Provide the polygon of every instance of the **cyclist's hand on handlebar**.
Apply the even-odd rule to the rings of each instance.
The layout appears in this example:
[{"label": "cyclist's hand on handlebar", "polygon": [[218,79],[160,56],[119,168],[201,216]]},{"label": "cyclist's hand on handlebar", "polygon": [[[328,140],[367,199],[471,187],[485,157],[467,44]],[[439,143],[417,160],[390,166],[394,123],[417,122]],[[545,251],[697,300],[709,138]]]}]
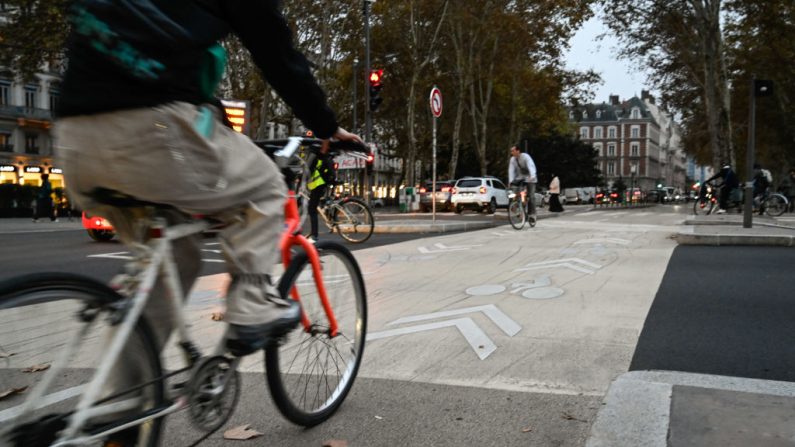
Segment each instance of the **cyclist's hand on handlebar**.
[{"label": "cyclist's hand on handlebar", "polygon": [[[341,141],[350,141],[355,142],[360,144],[364,144],[362,139],[358,135],[351,133],[344,129],[339,126],[336,131],[331,138]],[[321,152],[323,153],[327,153],[329,149],[329,143],[330,139],[322,139]]]}]

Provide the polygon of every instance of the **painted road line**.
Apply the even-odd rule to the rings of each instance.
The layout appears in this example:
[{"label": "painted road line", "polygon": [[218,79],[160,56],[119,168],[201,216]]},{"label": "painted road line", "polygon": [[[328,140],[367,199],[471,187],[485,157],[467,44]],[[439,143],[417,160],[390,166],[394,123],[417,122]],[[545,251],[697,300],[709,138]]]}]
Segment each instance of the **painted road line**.
[{"label": "painted road line", "polygon": [[496,350],[496,346],[493,342],[475,323],[471,318],[460,318],[421,325],[410,326],[398,329],[388,330],[368,333],[366,339],[368,342],[384,338],[433,330],[450,327],[456,327],[466,340],[478,357],[483,360]]},{"label": "painted road line", "polygon": [[401,318],[388,324],[394,325],[447,317],[479,312],[483,313],[498,327],[507,335],[512,337],[521,330],[521,326],[509,317],[493,304],[478,306],[419,315]]}]

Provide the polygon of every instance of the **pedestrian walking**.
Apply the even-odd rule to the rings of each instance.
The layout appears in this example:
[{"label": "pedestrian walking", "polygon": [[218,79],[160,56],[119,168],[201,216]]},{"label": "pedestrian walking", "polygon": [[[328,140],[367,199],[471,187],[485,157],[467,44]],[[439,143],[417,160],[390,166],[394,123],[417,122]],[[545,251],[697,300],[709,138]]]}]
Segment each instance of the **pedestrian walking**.
[{"label": "pedestrian walking", "polygon": [[37,193],[34,208],[33,222],[38,222],[39,217],[49,217],[51,221],[56,221],[57,219],[53,208],[52,193],[52,186],[48,179],[50,175],[46,174],[41,175],[42,182]]},{"label": "pedestrian walking", "polygon": [[786,196],[789,202],[789,212],[793,212],[795,209],[795,168],[791,168],[788,175],[782,181],[779,187],[779,191]]},{"label": "pedestrian walking", "polygon": [[549,212],[563,212],[564,210],[562,207],[559,197],[560,193],[560,181],[557,175],[552,174],[552,179],[549,185],[549,191],[550,195],[549,204]]}]

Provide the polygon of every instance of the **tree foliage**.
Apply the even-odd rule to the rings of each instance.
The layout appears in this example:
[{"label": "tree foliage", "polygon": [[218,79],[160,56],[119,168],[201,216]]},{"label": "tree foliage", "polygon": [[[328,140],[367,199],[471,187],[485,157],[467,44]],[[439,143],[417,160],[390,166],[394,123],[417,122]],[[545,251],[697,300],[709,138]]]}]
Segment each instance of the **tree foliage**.
[{"label": "tree foliage", "polygon": [[69,29],[66,18],[66,10],[69,0],[8,0],[3,2],[4,9],[0,13],[0,66],[10,70],[18,75],[21,79],[28,80],[46,64],[53,68],[57,68],[63,58],[64,42]]}]

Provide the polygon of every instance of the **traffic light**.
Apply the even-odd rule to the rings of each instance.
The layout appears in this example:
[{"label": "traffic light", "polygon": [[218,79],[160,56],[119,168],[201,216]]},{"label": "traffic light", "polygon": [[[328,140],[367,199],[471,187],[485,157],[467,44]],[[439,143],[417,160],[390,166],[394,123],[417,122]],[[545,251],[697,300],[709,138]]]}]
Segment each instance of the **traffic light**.
[{"label": "traffic light", "polygon": [[370,99],[369,105],[370,111],[375,112],[381,104],[383,100],[380,96],[380,91],[383,87],[382,79],[383,73],[383,69],[374,69],[370,71],[368,80],[369,82],[369,93]]},{"label": "traffic light", "polygon": [[366,170],[368,174],[372,174],[375,156],[375,155],[374,151],[370,150],[372,151],[367,155],[366,164]]}]

